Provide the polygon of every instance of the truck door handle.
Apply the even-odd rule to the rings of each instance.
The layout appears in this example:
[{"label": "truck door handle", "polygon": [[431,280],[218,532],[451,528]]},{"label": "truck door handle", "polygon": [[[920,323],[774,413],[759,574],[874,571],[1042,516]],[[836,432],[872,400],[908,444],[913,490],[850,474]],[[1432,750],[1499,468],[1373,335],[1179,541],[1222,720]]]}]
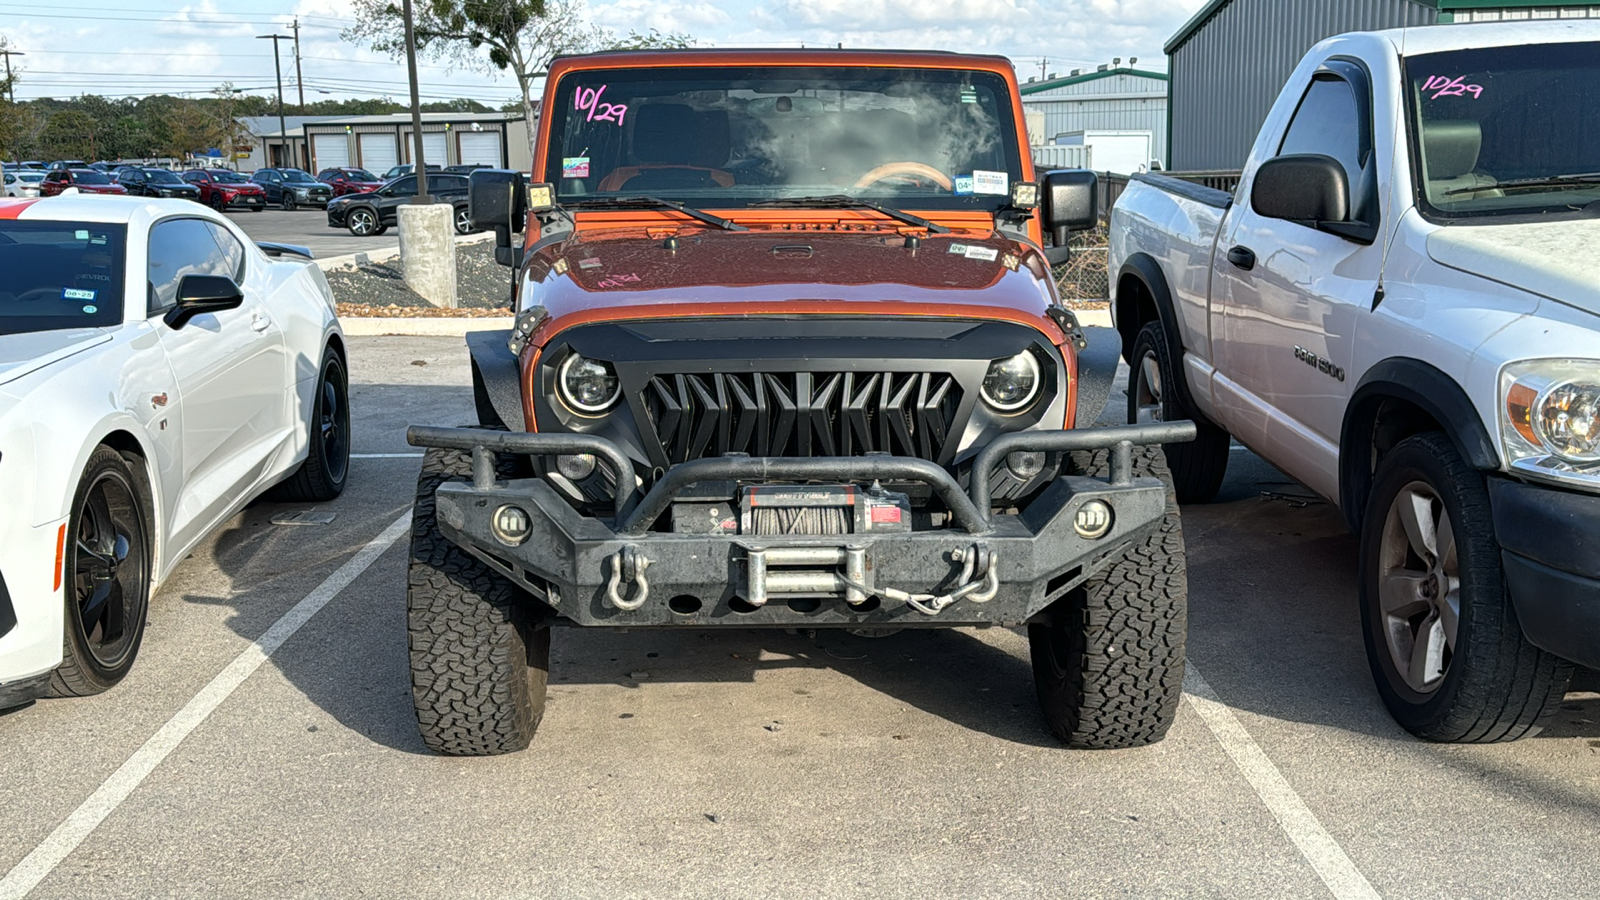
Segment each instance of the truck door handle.
[{"label": "truck door handle", "polygon": [[1256,263],[1256,254],[1248,248],[1243,246],[1236,246],[1227,251],[1226,255],[1229,262],[1238,268],[1247,271],[1252,270]]},{"label": "truck door handle", "polygon": [[263,332],[269,328],[272,323],[270,317],[264,314],[258,313],[253,316],[251,323],[251,328],[257,332]]}]

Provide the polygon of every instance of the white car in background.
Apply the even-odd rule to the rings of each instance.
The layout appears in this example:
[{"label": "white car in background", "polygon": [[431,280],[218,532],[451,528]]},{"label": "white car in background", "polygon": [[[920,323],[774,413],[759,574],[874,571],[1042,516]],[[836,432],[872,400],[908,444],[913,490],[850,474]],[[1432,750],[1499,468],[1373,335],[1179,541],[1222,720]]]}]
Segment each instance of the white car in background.
[{"label": "white car in background", "polygon": [[254,244],[222,215],[188,201],[74,195],[0,203],[0,634],[0,709],[43,696],[87,695],[106,690],[121,680],[135,661],[152,593],[194,546],[256,496],[275,487],[286,500],[329,500],[341,493],[347,477],[350,442],[345,347],[329,287],[317,266],[282,255],[297,249]]},{"label": "white car in background", "polygon": [[3,177],[4,187],[4,196],[18,198],[36,198],[40,196],[40,187],[45,176],[44,172],[28,170],[17,171],[6,170]]}]

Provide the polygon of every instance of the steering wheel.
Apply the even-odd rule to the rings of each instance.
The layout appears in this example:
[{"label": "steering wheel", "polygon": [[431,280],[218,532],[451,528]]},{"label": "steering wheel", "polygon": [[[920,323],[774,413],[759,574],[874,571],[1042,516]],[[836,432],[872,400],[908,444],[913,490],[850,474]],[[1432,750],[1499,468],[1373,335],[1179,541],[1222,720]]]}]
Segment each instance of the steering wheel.
[{"label": "steering wheel", "polygon": [[879,181],[897,177],[929,181],[946,190],[953,190],[953,183],[950,177],[939,170],[923,163],[907,161],[884,164],[874,168],[862,175],[852,187],[857,188],[865,188]]}]

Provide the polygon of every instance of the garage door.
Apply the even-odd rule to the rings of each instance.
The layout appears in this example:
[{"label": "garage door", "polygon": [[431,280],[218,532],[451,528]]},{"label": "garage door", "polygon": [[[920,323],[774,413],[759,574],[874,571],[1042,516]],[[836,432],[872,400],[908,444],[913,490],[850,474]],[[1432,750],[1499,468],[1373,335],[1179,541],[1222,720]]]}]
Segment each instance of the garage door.
[{"label": "garage door", "polygon": [[447,134],[442,132],[434,133],[423,132],[423,147],[426,164],[442,166],[447,165]]},{"label": "garage door", "polygon": [[342,134],[312,135],[313,159],[312,172],[318,172],[332,168],[343,168],[349,166],[349,148],[347,136]]},{"label": "garage door", "polygon": [[461,164],[479,164],[492,166],[497,168],[502,166],[500,139],[500,135],[497,131],[477,132],[461,131],[459,135],[459,160]]},{"label": "garage door", "polygon": [[380,176],[398,163],[397,149],[394,136],[390,134],[373,133],[359,135],[360,165]]}]

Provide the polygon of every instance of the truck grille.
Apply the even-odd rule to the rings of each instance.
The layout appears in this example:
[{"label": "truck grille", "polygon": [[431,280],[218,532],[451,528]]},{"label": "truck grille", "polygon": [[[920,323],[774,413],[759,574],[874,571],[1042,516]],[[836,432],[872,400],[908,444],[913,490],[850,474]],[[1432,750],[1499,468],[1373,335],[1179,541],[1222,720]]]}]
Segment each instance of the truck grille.
[{"label": "truck grille", "polygon": [[950,373],[884,372],[796,372],[788,373],[676,374],[652,376],[642,395],[648,424],[671,464],[738,451],[756,456],[848,456],[879,452],[941,461],[947,445],[956,439],[956,421],[962,398],[961,387]]}]

